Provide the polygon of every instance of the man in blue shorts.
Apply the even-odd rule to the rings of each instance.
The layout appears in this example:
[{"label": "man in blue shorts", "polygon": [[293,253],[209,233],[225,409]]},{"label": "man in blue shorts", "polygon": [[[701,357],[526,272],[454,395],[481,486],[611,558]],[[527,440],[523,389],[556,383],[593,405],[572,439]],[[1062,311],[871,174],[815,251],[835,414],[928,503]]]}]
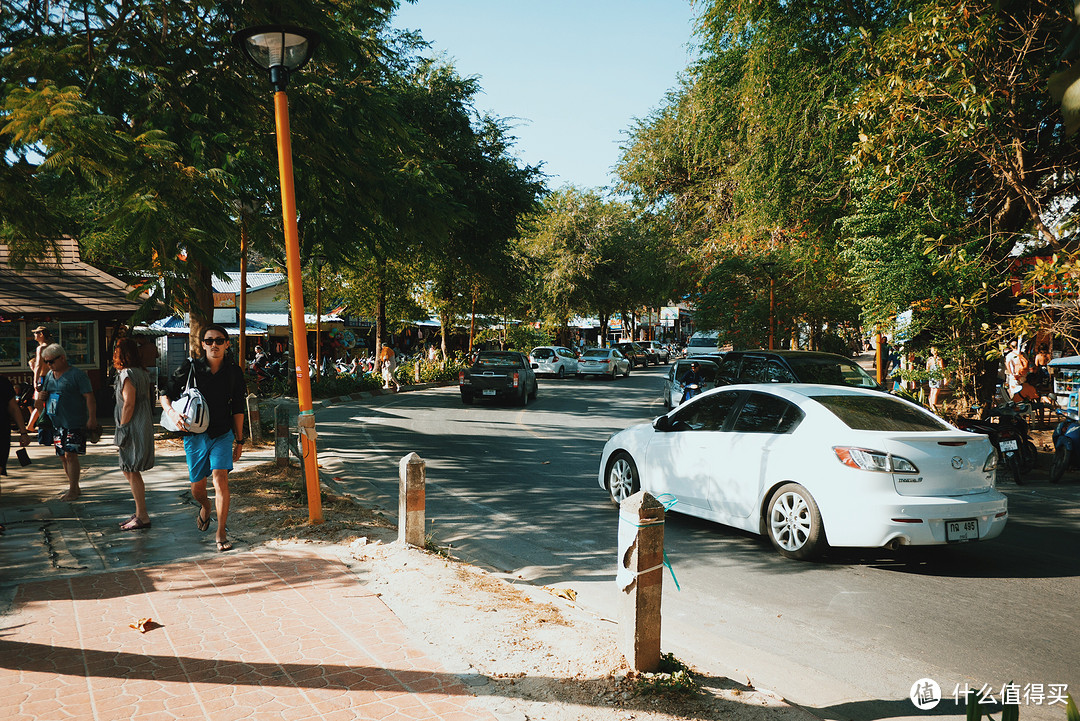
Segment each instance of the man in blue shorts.
[{"label": "man in blue shorts", "polygon": [[204,358],[186,360],[172,375],[160,400],[165,411],[173,416],[179,428],[186,429],[187,424],[172,404],[186,389],[189,368],[194,368],[192,379],[207,403],[210,423],[204,433],[185,435],[184,440],[192,496],[201,505],[196,526],[202,531],[208,530],[211,520],[211,508],[207,492],[207,480],[211,477],[214,485],[217,520],[216,544],[219,552],[231,550],[233,546],[227,537],[226,524],[229,507],[228,475],[241,455],[244,442],[244,408],[246,388],[242,370],[227,354],[229,347],[228,335],[223,326],[207,325],[202,331],[201,342]]},{"label": "man in blue shorts", "polygon": [[49,415],[53,426],[53,443],[57,455],[61,457],[69,486],[68,491],[60,497],[61,501],[75,501],[81,496],[80,484],[81,466],[78,455],[85,454],[88,431],[97,430],[96,404],[90,380],[83,371],[70,365],[63,347],[54,343],[46,346],[41,352],[42,362],[48,367],[43,376],[42,391],[37,395],[35,406],[39,416],[42,411]]}]

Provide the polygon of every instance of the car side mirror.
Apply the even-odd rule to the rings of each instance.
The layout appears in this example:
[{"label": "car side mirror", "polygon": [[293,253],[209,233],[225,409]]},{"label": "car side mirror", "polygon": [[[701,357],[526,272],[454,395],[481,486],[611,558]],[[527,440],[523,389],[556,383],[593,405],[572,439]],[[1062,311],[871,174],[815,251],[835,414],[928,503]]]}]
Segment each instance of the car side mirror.
[{"label": "car side mirror", "polygon": [[532,363],[531,366],[531,368],[536,369],[539,367],[537,363]]},{"label": "car side mirror", "polygon": [[654,429],[661,432],[668,432],[672,430],[672,422],[670,417],[666,415],[661,415],[654,420],[653,425]]}]

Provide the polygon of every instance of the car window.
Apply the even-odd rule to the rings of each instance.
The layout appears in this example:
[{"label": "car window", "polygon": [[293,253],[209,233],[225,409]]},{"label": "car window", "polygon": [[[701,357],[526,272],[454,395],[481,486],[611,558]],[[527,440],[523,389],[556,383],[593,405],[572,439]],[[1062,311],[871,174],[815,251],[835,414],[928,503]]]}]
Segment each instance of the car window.
[{"label": "car window", "polygon": [[477,359],[476,364],[482,366],[515,366],[522,365],[519,355],[512,353],[482,353]]},{"label": "car window", "polygon": [[590,349],[585,352],[582,357],[584,358],[601,359],[607,359],[609,351],[605,349]]},{"label": "car window", "polygon": [[556,354],[553,350],[549,348],[537,348],[533,350],[531,355],[536,359],[546,359],[551,358]]},{"label": "car window", "polygon": [[850,428],[857,430],[886,431],[912,431],[933,432],[951,429],[945,422],[930,414],[891,396],[835,395],[815,395],[811,398],[824,406]]},{"label": "car window", "polygon": [[611,354],[616,358],[622,358],[625,356],[617,349],[612,349]]},{"label": "car window", "polygon": [[798,382],[794,375],[777,361],[773,360],[768,363],[765,372],[766,382],[773,383],[793,383]]},{"label": "car window", "polygon": [[741,358],[737,357],[723,360],[720,365],[720,374],[729,378],[738,378],[738,373],[739,365]]},{"label": "car window", "polygon": [[681,407],[671,418],[673,424],[678,423],[678,427],[689,430],[712,431],[722,431],[726,421],[732,410],[737,404],[739,396],[738,392],[730,392],[707,396]]},{"label": "car window", "polygon": [[750,383],[762,383],[767,382],[767,362],[763,357],[744,357],[742,367],[738,377],[740,381]]},{"label": "car window", "polygon": [[735,432],[787,434],[795,429],[803,417],[802,411],[786,400],[772,395],[760,393],[752,393],[743,405],[732,429]]},{"label": "car window", "polygon": [[572,358],[575,356],[567,349],[563,348],[559,348],[557,351],[558,355],[567,358]]},{"label": "car window", "polygon": [[801,382],[834,385],[845,385],[857,387],[878,388],[877,383],[868,373],[855,363],[840,358],[818,357],[808,357],[788,356],[787,360]]}]

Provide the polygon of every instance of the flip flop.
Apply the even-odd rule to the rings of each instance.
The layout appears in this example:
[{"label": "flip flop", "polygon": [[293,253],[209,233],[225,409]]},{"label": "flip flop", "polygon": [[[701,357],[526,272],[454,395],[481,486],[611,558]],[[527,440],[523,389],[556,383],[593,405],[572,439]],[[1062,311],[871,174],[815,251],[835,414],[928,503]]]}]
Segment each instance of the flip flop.
[{"label": "flip flop", "polygon": [[223,552],[227,551],[232,550],[233,546],[232,542],[228,540],[223,541],[217,541],[216,543],[218,552]]},{"label": "flip flop", "polygon": [[201,512],[201,506],[198,514],[196,523],[198,530],[203,532],[207,531],[210,525],[211,520],[211,516],[208,514],[204,521]]},{"label": "flip flop", "polygon": [[121,526],[121,530],[138,530],[151,528],[151,521],[144,522],[136,517],[132,517],[128,522]]},{"label": "flip flop", "polygon": [[119,527],[122,529],[129,523],[137,517],[136,514],[132,514],[129,518],[124,521],[119,523]]}]

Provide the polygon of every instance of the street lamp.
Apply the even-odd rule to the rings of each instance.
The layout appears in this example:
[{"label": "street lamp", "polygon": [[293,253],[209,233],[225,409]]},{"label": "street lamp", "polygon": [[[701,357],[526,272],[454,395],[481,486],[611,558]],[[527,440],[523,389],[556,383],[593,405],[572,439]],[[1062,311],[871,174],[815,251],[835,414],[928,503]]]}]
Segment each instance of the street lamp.
[{"label": "street lamp", "polygon": [[769,278],[769,350],[775,350],[774,332],[775,330],[775,298],[774,294],[775,282],[775,271],[777,263],[774,261],[764,261],[762,266]]},{"label": "street lamp", "polygon": [[307,63],[319,41],[319,36],[312,31],[292,26],[256,26],[239,31],[233,37],[233,42],[257,66],[269,72],[270,82],[275,91],[274,95],[276,130],[292,329],[296,366],[299,412],[298,423],[305,474],[310,523],[323,522],[315,440],[316,434],[310,380],[295,199],[287,96],[285,92],[290,73],[297,71]]},{"label": "street lamp", "polygon": [[312,258],[316,268],[316,340],[315,338],[316,350],[315,354],[316,362],[316,378],[321,378],[322,371],[321,358],[321,272],[327,261],[326,255],[318,254]]}]

